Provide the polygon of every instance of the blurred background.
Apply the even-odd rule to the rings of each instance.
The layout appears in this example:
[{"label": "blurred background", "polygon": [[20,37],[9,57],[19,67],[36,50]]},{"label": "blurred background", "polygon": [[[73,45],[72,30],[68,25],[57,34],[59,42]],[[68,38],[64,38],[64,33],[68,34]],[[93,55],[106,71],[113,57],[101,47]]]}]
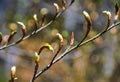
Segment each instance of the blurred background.
[{"label": "blurred background", "polygon": [[[34,53],[38,51],[41,46],[45,43],[50,43],[55,50],[56,52],[57,50],[59,45],[58,44],[58,40],[56,37],[56,33],[59,33],[58,32],[62,34],[65,40],[65,45],[69,45],[70,40],[71,32],[75,32],[75,43],[73,44],[77,44],[82,38],[85,33],[86,27],[86,22],[82,13],[83,10],[85,10],[90,14],[92,21],[92,28],[90,33],[87,39],[92,37],[103,30],[105,27],[107,23],[107,16],[101,12],[105,10],[106,10],[110,11],[113,17],[112,18],[111,23],[115,22],[114,21],[114,14],[115,10],[114,8],[115,2],[112,0],[75,0],[74,4],[58,18],[49,26],[37,34],[25,40],[19,44],[0,51],[0,82],[7,82],[10,78],[10,69],[14,64],[17,68],[17,75],[16,73],[17,78],[16,82],[29,82],[33,75],[34,70]],[[119,30],[120,32],[120,26],[116,27],[118,28],[114,28],[102,36],[95,40],[83,46],[69,54],[64,58],[56,64],[54,65],[37,79],[36,82],[120,82],[120,47],[120,35]],[[27,27],[28,34],[29,33],[31,33],[34,29],[34,24],[33,15],[37,13],[39,21],[41,20],[41,16],[40,11],[43,7],[48,9],[48,13],[46,17],[45,23],[49,22],[54,16],[55,12],[53,5],[54,2],[58,3],[61,8],[61,0],[0,0],[0,32],[3,34],[4,38],[10,34],[12,30],[17,30],[17,33],[14,38],[10,43],[14,42],[22,36],[21,31],[19,25],[15,22],[19,21],[23,22]],[[43,69],[46,65],[48,65],[51,59],[54,55],[53,53],[46,49],[42,51],[39,70]],[[65,52],[64,51],[66,47],[65,46],[61,52]],[[67,3],[70,3],[70,0],[67,0]],[[0,45],[1,46],[5,43],[3,42],[4,43]],[[119,0],[116,1],[118,1],[120,4]]]}]

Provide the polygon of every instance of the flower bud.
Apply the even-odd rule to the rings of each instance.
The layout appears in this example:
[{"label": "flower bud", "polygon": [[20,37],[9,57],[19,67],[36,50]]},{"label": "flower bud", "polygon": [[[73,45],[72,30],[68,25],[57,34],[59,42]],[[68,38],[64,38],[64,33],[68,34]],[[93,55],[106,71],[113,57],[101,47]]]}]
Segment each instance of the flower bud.
[{"label": "flower bud", "polygon": [[83,11],[83,14],[87,22],[91,25],[91,19],[89,14],[85,11]]},{"label": "flower bud", "polygon": [[33,17],[36,23],[38,23],[38,19],[36,14],[34,14]]},{"label": "flower bud", "polygon": [[103,11],[103,13],[105,13],[108,17],[109,20],[111,20],[111,16],[112,17],[110,12],[108,11]]},{"label": "flower bud", "polygon": [[63,36],[59,33],[55,34],[57,35],[60,41],[60,44],[63,45],[63,40],[64,42]]},{"label": "flower bud", "polygon": [[54,52],[54,49],[53,48],[50,44],[46,43],[45,42],[44,47],[45,47],[51,51]]},{"label": "flower bud", "polygon": [[35,63],[37,63],[38,64],[40,60],[40,57],[36,51],[35,54]]},{"label": "flower bud", "polygon": [[13,66],[11,69],[11,77],[14,78],[16,73],[16,66]]},{"label": "flower bud", "polygon": [[22,28],[23,35],[24,37],[27,31],[26,26],[25,27],[24,23],[20,22],[16,22],[22,26],[21,28]]},{"label": "flower bud", "polygon": [[56,3],[54,3],[54,6],[56,10],[56,13],[58,13],[60,9],[59,8],[58,4]]}]

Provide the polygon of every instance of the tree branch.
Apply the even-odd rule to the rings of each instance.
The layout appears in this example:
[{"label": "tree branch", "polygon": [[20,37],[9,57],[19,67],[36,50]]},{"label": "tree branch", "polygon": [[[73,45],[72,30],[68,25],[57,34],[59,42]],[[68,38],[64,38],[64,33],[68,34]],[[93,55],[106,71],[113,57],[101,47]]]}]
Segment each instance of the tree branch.
[{"label": "tree branch", "polygon": [[49,64],[43,69],[36,74],[35,77],[36,78],[40,76],[41,75],[46,71],[52,66],[59,61],[65,56],[69,53],[82,46],[96,39],[101,36],[107,32],[111,29],[119,25],[120,25],[120,22],[116,22],[118,23],[113,24],[109,27],[108,28],[105,32],[104,30],[91,38],[85,41],[80,44],[78,45],[80,46],[76,45],[70,49],[68,49],[57,58],[55,59],[51,65]]}]

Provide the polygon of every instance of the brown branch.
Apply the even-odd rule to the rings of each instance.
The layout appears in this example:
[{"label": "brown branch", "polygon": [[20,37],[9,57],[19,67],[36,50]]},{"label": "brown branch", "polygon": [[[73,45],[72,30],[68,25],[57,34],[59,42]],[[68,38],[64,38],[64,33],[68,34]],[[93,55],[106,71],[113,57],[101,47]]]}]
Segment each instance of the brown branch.
[{"label": "brown branch", "polygon": [[14,65],[11,69],[10,76],[11,74],[11,79],[7,82],[15,82],[16,76],[15,77],[16,71],[16,67]]},{"label": "brown branch", "polygon": [[34,73],[32,80],[29,82],[34,82],[35,78],[35,76],[37,73],[39,65],[37,64],[35,64]]}]

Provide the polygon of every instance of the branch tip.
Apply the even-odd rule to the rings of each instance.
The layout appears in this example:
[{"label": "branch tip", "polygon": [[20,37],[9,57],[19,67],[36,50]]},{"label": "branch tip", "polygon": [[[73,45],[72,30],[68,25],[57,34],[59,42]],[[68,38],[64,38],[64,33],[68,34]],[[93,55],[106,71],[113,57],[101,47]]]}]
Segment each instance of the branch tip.
[{"label": "branch tip", "polygon": [[55,34],[57,35],[60,41],[60,45],[63,45],[64,40],[62,35],[59,33]]},{"label": "branch tip", "polygon": [[54,52],[54,50],[52,46],[48,43],[45,43],[43,47],[45,47],[51,51]]},{"label": "branch tip", "polygon": [[89,14],[85,11],[83,11],[83,14],[86,20],[89,24],[90,26],[91,24],[91,19]]},{"label": "branch tip", "polygon": [[20,22],[16,22],[23,27],[20,28],[22,28],[23,36],[24,37],[27,31],[26,26],[25,27],[24,23]]},{"label": "branch tip", "polygon": [[36,23],[38,23],[38,21],[37,14],[34,14],[33,17]]},{"label": "branch tip", "polygon": [[54,51],[53,47],[48,43],[45,43],[39,50],[38,54],[41,55],[39,54],[43,51],[42,50],[46,48],[51,51],[54,52]]},{"label": "branch tip", "polygon": [[38,64],[40,60],[40,57],[36,51],[35,53],[35,63]]},{"label": "branch tip", "polygon": [[11,69],[11,78],[15,78],[16,70],[16,66],[12,66]]},{"label": "branch tip", "polygon": [[57,3],[55,3],[53,4],[56,10],[56,13],[57,15],[60,9]]},{"label": "branch tip", "polygon": [[109,20],[111,20],[112,16],[110,11],[103,11],[103,13],[105,13],[108,17]]},{"label": "branch tip", "polygon": [[106,14],[108,18],[107,25],[105,29],[105,32],[107,30],[110,25],[110,23],[112,16],[110,12],[108,11],[104,11],[102,12]]}]

